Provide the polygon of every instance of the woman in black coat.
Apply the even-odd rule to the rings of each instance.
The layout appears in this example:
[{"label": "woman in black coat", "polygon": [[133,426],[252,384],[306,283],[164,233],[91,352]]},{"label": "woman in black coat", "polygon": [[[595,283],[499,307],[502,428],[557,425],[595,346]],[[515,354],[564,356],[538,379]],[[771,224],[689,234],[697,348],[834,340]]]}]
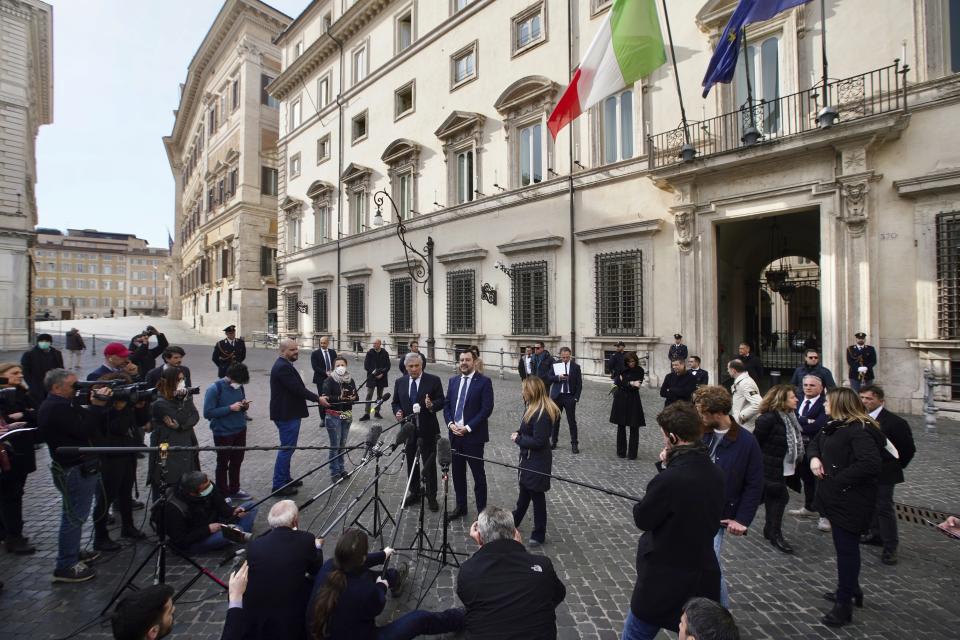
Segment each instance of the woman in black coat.
[{"label": "woman in black coat", "polygon": [[[639,360],[635,352],[628,352],[624,358],[625,367],[613,376],[613,381],[616,387],[610,418],[610,422],[617,425],[617,457],[633,460],[637,458],[639,427],[645,425],[644,413],[639,391],[645,373],[643,368],[639,366]],[[626,429],[629,425],[629,448],[627,442]]]},{"label": "woman in black coat", "polygon": [[539,377],[530,374],[522,382],[522,395],[527,408],[523,416],[519,430],[511,435],[511,439],[520,449],[519,494],[516,507],[513,514],[515,524],[518,528],[532,500],[534,508],[534,526],[528,545],[538,546],[544,543],[547,517],[545,495],[550,487],[550,477],[541,474],[550,474],[552,469],[552,454],[550,439],[553,427],[560,419],[560,410],[548,395],[545,385]]},{"label": "woman in black coat", "polygon": [[754,435],[763,453],[764,487],[763,496],[766,520],[763,535],[774,547],[787,554],[793,553],[793,548],[782,536],[782,522],[785,509],[789,501],[788,486],[799,492],[800,486],[797,465],[802,462],[804,451],[801,429],[796,417],[797,399],[793,385],[784,384],[772,387],[763,398],[760,407],[760,414],[756,421]]},{"label": "woman in black coat", "polygon": [[[0,536],[4,540],[8,552],[23,555],[34,554],[35,548],[23,534],[23,496],[27,476],[36,469],[34,444],[38,441],[35,430],[6,437],[0,445],[5,449],[10,468],[0,471]],[[7,378],[7,383],[0,386],[7,395],[0,404],[3,419],[0,423],[0,434],[20,428],[36,427],[36,413],[33,401],[23,383],[23,371],[21,365],[14,363],[0,364],[0,377]]]},{"label": "woman in black coat", "polygon": [[863,605],[863,593],[859,586],[860,558],[859,535],[868,530],[875,506],[877,483],[882,465],[881,451],[884,447],[885,441],[877,423],[868,416],[856,392],[848,388],[835,388],[827,393],[825,409],[832,419],[810,443],[808,454],[811,471],[820,481],[816,495],[818,510],[830,520],[832,536],[837,557],[838,582],[836,591],[824,594],[825,599],[835,602],[834,608],[821,619],[829,626],[842,626],[852,621],[851,600],[855,598],[858,607]]}]

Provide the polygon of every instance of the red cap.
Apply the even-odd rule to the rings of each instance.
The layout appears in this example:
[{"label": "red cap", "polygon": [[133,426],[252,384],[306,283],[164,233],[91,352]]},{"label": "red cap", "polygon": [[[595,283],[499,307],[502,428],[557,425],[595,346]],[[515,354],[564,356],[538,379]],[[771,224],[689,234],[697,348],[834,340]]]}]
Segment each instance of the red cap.
[{"label": "red cap", "polygon": [[112,356],[127,357],[130,355],[130,351],[120,342],[114,342],[106,345],[103,350],[104,356],[108,357]]}]

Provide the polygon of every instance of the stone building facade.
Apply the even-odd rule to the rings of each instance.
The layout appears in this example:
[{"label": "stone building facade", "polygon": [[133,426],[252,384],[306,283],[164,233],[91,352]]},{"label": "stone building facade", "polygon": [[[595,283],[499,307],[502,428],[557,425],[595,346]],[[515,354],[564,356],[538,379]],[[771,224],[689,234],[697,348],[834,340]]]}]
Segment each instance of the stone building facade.
[{"label": "stone building facade", "polygon": [[279,51],[271,41],[292,19],[258,0],[226,0],[189,66],[171,136],[163,138],[175,183],[176,236],[172,255],[177,275],[172,286],[171,317],[186,320],[204,334],[219,336],[224,326],[235,324],[242,335],[267,329],[271,314],[275,314],[276,286],[275,260],[276,250],[277,174],[276,148],[278,113],[276,101],[263,90],[280,72]]},{"label": "stone building facade", "polygon": [[[860,330],[879,351],[878,376],[894,409],[919,411],[924,368],[935,372],[942,409],[960,408],[960,326],[960,160],[953,150],[960,85],[960,34],[950,31],[960,4],[943,0],[877,0],[868,15],[852,3],[810,3],[748,28],[749,54],[731,85],[719,85],[703,100],[700,82],[718,38],[736,3],[730,0],[668,4],[678,60],[602,101],[552,140],[545,121],[610,6],[606,0],[452,0],[434,4],[418,0],[314,0],[278,38],[284,70],[268,89],[280,102],[278,241],[281,331],[305,340],[329,332],[343,349],[363,348],[376,337],[391,343],[434,338],[436,358],[448,360],[461,345],[478,344],[494,365],[502,348],[512,368],[518,348],[541,338],[552,351],[569,344],[589,374],[601,375],[605,355],[619,339],[644,356],[650,384],[658,384],[669,368],[667,349],[677,331],[716,380],[742,340],[751,342],[772,371],[792,371],[806,345],[816,345],[838,379],[846,379],[845,350]],[[826,88],[821,80],[824,23],[830,58]],[[678,73],[688,121],[684,128],[675,82]],[[421,279],[416,266],[432,274],[432,299]],[[398,236],[398,218],[405,238],[423,257],[404,249]],[[393,197],[396,207],[374,195],[381,190]]]},{"label": "stone building facade", "polygon": [[52,8],[50,4],[37,0],[0,0],[0,286],[0,349],[21,349],[30,343],[30,290],[32,275],[28,250],[35,238],[34,229],[38,220],[35,186],[37,180],[36,139],[40,127],[53,121],[53,61]]}]

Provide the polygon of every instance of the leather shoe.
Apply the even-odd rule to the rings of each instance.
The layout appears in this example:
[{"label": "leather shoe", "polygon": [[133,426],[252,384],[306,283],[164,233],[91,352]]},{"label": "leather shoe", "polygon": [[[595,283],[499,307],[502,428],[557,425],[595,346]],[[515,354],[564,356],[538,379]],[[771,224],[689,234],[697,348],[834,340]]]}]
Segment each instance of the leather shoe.
[{"label": "leather shoe", "polygon": [[409,564],[405,562],[400,564],[397,570],[397,576],[396,583],[390,587],[391,595],[395,598],[401,596],[409,570]]},{"label": "leather shoe", "polygon": [[431,512],[439,512],[439,505],[435,497],[428,496],[428,506]]},{"label": "leather shoe", "polygon": [[296,480],[290,485],[293,487],[298,488],[304,485],[302,480]]},{"label": "leather shoe", "polygon": [[370,416],[368,413],[364,413],[364,415],[359,418],[359,421],[368,421],[370,420]]},{"label": "leather shoe", "polygon": [[458,508],[448,514],[447,518],[447,522],[449,523],[460,519],[467,515],[466,510]]},{"label": "leather shoe", "polygon": [[881,562],[886,565],[892,566],[898,564],[898,558],[896,549],[892,551],[884,550],[881,555]]},{"label": "leather shoe", "polygon": [[95,550],[106,552],[120,551],[121,547],[117,542],[107,537],[105,538],[95,539],[93,546]]},{"label": "leather shoe", "polygon": [[7,538],[5,543],[8,553],[19,555],[29,555],[36,552],[35,546],[29,543],[28,539],[21,537]]},{"label": "leather shoe", "polygon": [[865,534],[860,537],[859,543],[863,545],[876,546],[883,546],[883,540],[879,536],[872,534]]},{"label": "leather shoe", "polygon": [[418,493],[411,492],[406,495],[403,503],[403,507],[407,508],[412,506],[419,501],[420,497]]},{"label": "leather shoe", "polygon": [[579,454],[580,452],[579,448],[577,444],[573,444],[572,447],[572,453],[575,454]]},{"label": "leather shoe", "polygon": [[824,624],[833,627],[841,627],[852,622],[852,605],[848,602],[844,604],[835,603],[834,607],[821,619]]},{"label": "leather shoe", "polygon": [[792,554],[794,551],[792,547],[783,537],[781,533],[776,533],[771,536],[770,540],[772,545],[779,550],[784,553],[788,554]]},{"label": "leather shoe", "polygon": [[280,497],[296,495],[299,491],[293,486],[288,486],[278,491],[275,489],[272,493],[276,496]]},{"label": "leather shoe", "polygon": [[[855,605],[859,608],[863,608],[864,596],[862,589],[857,588],[853,595],[853,601]],[[832,592],[827,592],[823,594],[823,598],[828,601],[832,602],[836,602],[836,591]]]},{"label": "leather shoe", "polygon": [[557,444],[556,442],[552,442],[551,444],[551,448],[552,450],[557,448]]}]

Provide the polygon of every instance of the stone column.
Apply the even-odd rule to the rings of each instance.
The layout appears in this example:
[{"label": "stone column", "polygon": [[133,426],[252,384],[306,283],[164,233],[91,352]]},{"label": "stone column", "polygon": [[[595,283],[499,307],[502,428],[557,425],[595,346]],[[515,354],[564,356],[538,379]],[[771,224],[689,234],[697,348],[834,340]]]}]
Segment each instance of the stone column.
[{"label": "stone column", "polygon": [[[693,201],[694,183],[690,181],[675,185],[675,204],[668,209],[673,217],[675,230],[675,240],[677,248],[677,279],[678,283],[677,312],[677,327],[658,327],[660,331],[672,335],[675,331],[683,334],[685,341],[693,352],[704,353],[701,338],[703,333],[701,324],[703,320],[700,297],[701,289],[707,284],[703,282],[703,271],[696,268],[697,253],[694,249],[696,219],[695,214],[696,206]],[[660,360],[655,358],[653,364],[660,365]]]}]

